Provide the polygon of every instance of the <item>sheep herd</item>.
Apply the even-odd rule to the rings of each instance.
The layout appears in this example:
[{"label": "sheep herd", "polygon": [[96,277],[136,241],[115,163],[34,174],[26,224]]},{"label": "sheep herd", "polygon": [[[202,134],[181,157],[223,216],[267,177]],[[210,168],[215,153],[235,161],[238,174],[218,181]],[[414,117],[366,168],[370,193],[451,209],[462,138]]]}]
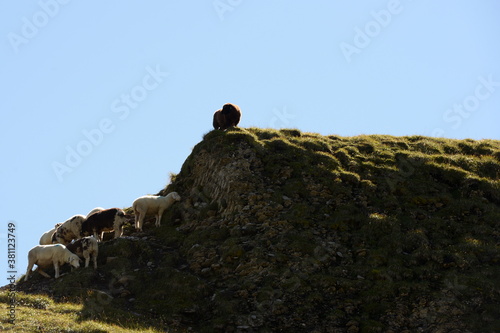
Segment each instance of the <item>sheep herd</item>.
[{"label": "sheep herd", "polygon": [[[116,208],[104,209],[99,207],[92,210],[86,215],[76,215],[61,223],[57,223],[54,228],[44,233],[41,237],[38,245],[32,248],[28,254],[28,266],[24,281],[27,281],[34,265],[38,265],[36,271],[46,277],[51,277],[40,268],[53,266],[55,271],[55,278],[59,278],[59,267],[67,263],[77,269],[80,265],[80,258],[85,259],[85,267],[88,267],[92,258],[94,269],[97,269],[98,243],[103,241],[104,232],[114,232],[114,238],[122,237],[123,228],[128,216],[122,209]],[[153,196],[149,195],[140,197],[134,201],[132,206],[135,217],[135,227],[137,231],[142,231],[145,216],[154,215],[156,219],[155,225],[159,227],[164,211],[181,198],[177,192],[172,192],[165,196]]]},{"label": "sheep herd", "polygon": [[[81,258],[85,259],[85,268],[89,265],[91,258],[95,269],[97,269],[98,243],[102,241],[104,232],[114,232],[114,238],[122,237],[123,231],[123,226],[126,221],[127,216],[123,210],[118,208],[103,209],[99,207],[92,210],[86,215],[75,215],[64,222],[56,224],[54,228],[44,233],[40,238],[39,245],[32,248],[28,254],[28,266],[24,281],[27,281],[34,265],[38,265],[36,270],[46,277],[50,276],[40,269],[53,265],[55,270],[55,278],[59,278],[59,267],[67,263],[78,269]],[[147,215],[155,215],[155,226],[159,228],[163,212],[175,202],[181,199],[177,192],[172,192],[165,196],[143,196],[136,199],[132,206],[135,217],[135,227],[136,231],[142,231],[144,219]],[[217,130],[224,130],[238,125],[242,114],[239,106],[231,103],[225,103],[222,108],[216,111],[213,116],[213,127]]]}]

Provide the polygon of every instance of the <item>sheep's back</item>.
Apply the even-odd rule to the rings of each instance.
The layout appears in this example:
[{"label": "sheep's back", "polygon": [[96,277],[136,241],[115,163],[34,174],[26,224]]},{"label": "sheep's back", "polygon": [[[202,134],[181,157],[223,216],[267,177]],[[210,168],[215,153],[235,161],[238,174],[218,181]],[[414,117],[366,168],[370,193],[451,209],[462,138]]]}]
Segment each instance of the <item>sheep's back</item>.
[{"label": "sheep's back", "polygon": [[117,212],[117,209],[111,208],[94,213],[87,218],[82,224],[81,230],[82,234],[85,233],[92,233],[94,228],[99,227],[112,227],[115,216]]},{"label": "sheep's back", "polygon": [[83,222],[84,222],[86,217],[82,215],[75,215],[67,220],[59,226],[55,231],[60,233],[63,229],[70,231],[77,237],[79,236]]},{"label": "sheep's back", "polygon": [[133,206],[134,210],[137,210],[144,211],[147,213],[153,213],[157,211],[158,211],[159,207],[163,205],[164,205],[164,197],[158,196],[144,196],[139,198],[134,201]]},{"label": "sheep's back", "polygon": [[42,267],[51,265],[53,262],[53,258],[57,256],[58,257],[63,257],[63,254],[67,251],[69,252],[64,245],[60,244],[53,245],[44,245],[35,247],[30,250],[28,254],[28,259],[35,261],[38,266]]},{"label": "sheep's back", "polygon": [[39,244],[42,245],[47,245],[52,244],[52,238],[56,230],[56,228],[54,228],[44,233],[41,237],[39,241]]}]

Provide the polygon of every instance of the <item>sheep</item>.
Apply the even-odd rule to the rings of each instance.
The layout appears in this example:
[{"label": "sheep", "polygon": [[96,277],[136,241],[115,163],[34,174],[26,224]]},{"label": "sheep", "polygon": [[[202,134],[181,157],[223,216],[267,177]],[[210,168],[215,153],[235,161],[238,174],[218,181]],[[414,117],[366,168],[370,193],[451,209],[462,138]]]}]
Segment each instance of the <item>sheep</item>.
[{"label": "sheep", "polygon": [[24,281],[27,281],[34,265],[38,266],[36,270],[42,275],[48,278],[51,278],[48,274],[41,270],[41,268],[50,266],[52,263],[55,270],[55,279],[59,278],[59,266],[68,263],[74,268],[78,268],[80,260],[78,256],[72,253],[62,244],[51,244],[49,245],[38,245],[29,250],[28,257],[28,266]]},{"label": "sheep", "polygon": [[54,228],[44,233],[41,237],[39,241],[39,244],[42,245],[47,245],[52,244],[52,238],[57,228],[63,224],[61,223],[57,223],[54,227]]},{"label": "sheep", "polygon": [[53,235],[52,239],[52,243],[59,243],[65,245],[69,244],[73,239],[81,238],[81,230],[83,222],[86,220],[86,217],[82,215],[75,215],[60,225],[56,230]]},{"label": "sheep", "polygon": [[213,125],[214,129],[226,130],[228,128],[237,126],[240,120],[242,114],[240,108],[236,105],[231,103],[227,103],[223,105],[222,109],[215,111],[213,118]]},{"label": "sheep", "polygon": [[97,239],[91,236],[88,237],[85,237],[77,240],[67,245],[66,248],[73,253],[77,255],[81,258],[85,258],[85,269],[89,266],[91,256],[93,261],[94,269],[97,269],[98,245]]},{"label": "sheep", "polygon": [[180,196],[177,192],[172,192],[165,196],[152,196],[148,195],[137,198],[133,203],[133,208],[135,216],[135,229],[142,232],[142,228],[145,216],[151,214],[156,214],[156,219],[155,226],[159,227],[160,225],[162,216],[164,211],[170,207],[174,202],[182,200]]},{"label": "sheep", "polygon": [[93,209],[87,214],[87,218],[91,215],[97,212],[104,210],[104,208],[98,207],[97,207]]},{"label": "sheep", "polygon": [[112,208],[96,212],[92,214],[82,223],[81,234],[83,236],[88,236],[93,235],[98,241],[102,241],[104,232],[115,232],[114,237],[115,238],[121,237],[123,233],[123,225],[126,219],[126,214],[122,209],[116,208]]}]

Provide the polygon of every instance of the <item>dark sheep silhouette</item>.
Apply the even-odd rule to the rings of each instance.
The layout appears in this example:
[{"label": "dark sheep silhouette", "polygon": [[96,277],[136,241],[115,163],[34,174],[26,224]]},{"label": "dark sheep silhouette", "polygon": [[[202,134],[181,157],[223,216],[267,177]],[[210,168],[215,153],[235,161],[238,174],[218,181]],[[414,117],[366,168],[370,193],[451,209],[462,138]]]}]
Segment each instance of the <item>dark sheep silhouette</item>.
[{"label": "dark sheep silhouette", "polygon": [[226,130],[228,128],[237,126],[240,120],[241,116],[241,112],[240,108],[236,105],[231,103],[227,103],[223,105],[222,109],[217,110],[214,114],[213,121],[213,125],[214,129]]}]

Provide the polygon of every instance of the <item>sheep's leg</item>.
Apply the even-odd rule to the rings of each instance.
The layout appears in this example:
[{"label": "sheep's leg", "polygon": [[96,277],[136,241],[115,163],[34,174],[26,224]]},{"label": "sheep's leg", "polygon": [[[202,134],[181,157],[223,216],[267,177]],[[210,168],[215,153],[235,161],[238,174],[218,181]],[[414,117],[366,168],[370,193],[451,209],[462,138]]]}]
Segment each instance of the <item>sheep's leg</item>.
[{"label": "sheep's leg", "polygon": [[93,262],[94,266],[94,270],[98,269],[97,268],[97,255],[95,252],[92,257]]},{"label": "sheep's leg", "polygon": [[37,272],[39,273],[43,276],[47,278],[51,278],[49,274],[48,274],[38,267],[35,271],[39,271]]},{"label": "sheep's leg", "polygon": [[115,238],[118,238],[122,236],[123,234],[123,226],[120,226],[118,229],[118,231],[115,236]]},{"label": "sheep's leg", "polygon": [[89,264],[90,260],[90,255],[89,253],[85,253],[84,255],[85,261],[85,268],[87,268]]},{"label": "sheep's leg", "polygon": [[30,262],[29,262],[27,270],[25,277],[25,281],[27,281],[29,277],[29,273],[30,273],[34,265],[34,263]]},{"label": "sheep's leg", "polygon": [[104,238],[104,233],[106,232],[102,231],[100,235],[100,241],[102,242]]},{"label": "sheep's leg", "polygon": [[143,213],[142,213],[140,217],[139,228],[142,233],[143,229],[143,228],[145,216],[147,214]]},{"label": "sheep's leg", "polygon": [[114,226],[114,232],[115,230],[114,237],[114,238],[118,238],[122,236],[123,232],[123,225],[118,225],[118,224]]},{"label": "sheep's leg", "polygon": [[138,220],[138,224],[137,224],[136,228],[138,231],[142,231],[143,223],[144,223],[145,213],[143,212],[139,212]]},{"label": "sheep's leg", "polygon": [[56,279],[59,278],[60,274],[59,273],[59,264],[58,262],[54,262],[55,276]]},{"label": "sheep's leg", "polygon": [[141,231],[142,231],[143,219],[144,221],[145,214],[146,213],[141,210],[135,210],[135,226],[136,230]]},{"label": "sheep's leg", "polygon": [[156,225],[158,228],[161,224],[161,220],[164,210],[161,210],[161,208],[158,212],[158,213],[156,217]]},{"label": "sheep's leg", "polygon": [[139,217],[140,213],[136,210],[134,211],[135,219],[135,223],[134,225],[136,229],[137,230],[139,226]]}]

